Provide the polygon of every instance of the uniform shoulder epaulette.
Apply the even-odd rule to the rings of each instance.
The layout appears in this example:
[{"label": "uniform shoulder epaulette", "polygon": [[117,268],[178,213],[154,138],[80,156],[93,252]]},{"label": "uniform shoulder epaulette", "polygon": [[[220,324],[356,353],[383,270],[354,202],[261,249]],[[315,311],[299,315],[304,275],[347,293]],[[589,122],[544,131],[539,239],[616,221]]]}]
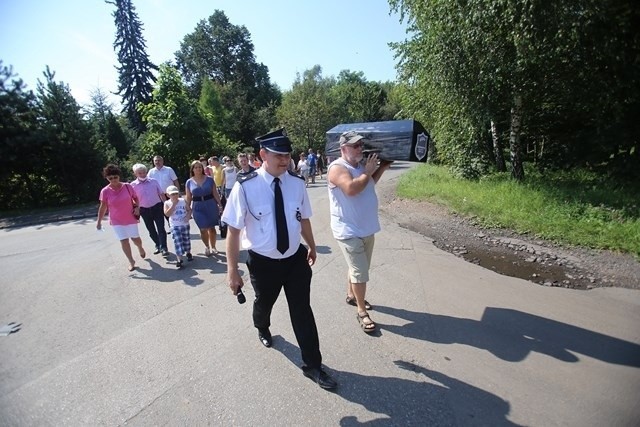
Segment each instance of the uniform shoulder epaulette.
[{"label": "uniform shoulder epaulette", "polygon": [[258,172],[254,171],[247,174],[241,174],[243,175],[238,174],[236,180],[241,184],[242,184],[247,181],[258,176]]},{"label": "uniform shoulder epaulette", "polygon": [[288,170],[289,175],[293,176],[300,179],[304,181],[305,179],[305,178],[298,174],[292,171]]}]

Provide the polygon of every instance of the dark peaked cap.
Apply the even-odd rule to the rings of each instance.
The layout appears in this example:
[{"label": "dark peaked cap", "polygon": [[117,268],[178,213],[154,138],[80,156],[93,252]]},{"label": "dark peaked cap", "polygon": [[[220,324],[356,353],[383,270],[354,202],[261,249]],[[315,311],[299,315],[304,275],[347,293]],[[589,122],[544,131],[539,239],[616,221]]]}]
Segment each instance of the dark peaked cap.
[{"label": "dark peaked cap", "polygon": [[257,136],[256,140],[262,148],[275,153],[283,154],[287,154],[291,152],[292,148],[291,143],[286,134],[284,128],[280,129],[258,137]]}]

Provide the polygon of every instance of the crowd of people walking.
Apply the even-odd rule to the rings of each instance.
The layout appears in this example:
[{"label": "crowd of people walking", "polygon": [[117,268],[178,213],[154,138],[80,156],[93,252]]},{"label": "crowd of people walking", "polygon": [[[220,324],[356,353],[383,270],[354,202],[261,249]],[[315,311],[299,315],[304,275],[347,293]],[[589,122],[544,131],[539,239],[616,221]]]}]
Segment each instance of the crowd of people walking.
[{"label": "crowd of people walking", "polygon": [[[317,329],[310,303],[311,267],[315,264],[317,253],[310,219],[312,212],[306,188],[326,172],[329,195],[332,233],[343,253],[348,268],[346,303],[357,308],[357,320],[364,332],[373,333],[377,326],[368,313],[373,309],[365,297],[374,244],[374,234],[380,230],[377,212],[378,202],[374,187],[391,162],[379,160],[376,154],[363,158],[363,136],[352,132],[340,136],[340,157],[328,164],[320,151],[301,152],[297,163],[293,161],[291,142],[281,130],[257,138],[260,144],[259,157],[251,153],[238,153],[236,165],[231,157],[202,157],[191,162],[182,198],[177,174],[158,155],[153,158],[154,167],[149,170],[142,162],[133,165],[134,180],[130,183],[122,182],[122,172],[118,166],[111,164],[104,167],[103,176],[109,182],[100,192],[100,204],[96,226],[100,230],[106,214],[128,262],[127,269],[132,272],[136,267],[130,242],[136,245],[140,258],[147,257],[138,230],[139,217],[143,221],[155,248],[154,253],[168,258],[167,233],[172,235],[177,269],[184,269],[184,260],[193,261],[190,222],[192,218],[199,230],[205,257],[218,255],[216,226],[221,228],[221,237],[225,237],[228,284],[233,294],[242,296],[243,279],[239,272],[239,253],[242,248],[248,251],[247,267],[255,296],[253,304],[253,321],[260,343],[267,348],[272,346],[270,312],[283,288],[286,294],[292,326],[302,354],[303,374],[325,389],[334,389],[338,384],[323,368]],[[165,218],[169,223],[169,232],[165,230]],[[223,225],[229,234],[222,233]]]}]

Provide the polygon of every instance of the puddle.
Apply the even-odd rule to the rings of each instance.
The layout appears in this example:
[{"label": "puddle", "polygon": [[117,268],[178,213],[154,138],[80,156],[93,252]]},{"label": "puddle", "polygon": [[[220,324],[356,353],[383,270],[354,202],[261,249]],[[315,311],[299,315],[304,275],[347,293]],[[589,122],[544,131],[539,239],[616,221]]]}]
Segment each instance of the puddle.
[{"label": "puddle", "polygon": [[[466,249],[467,253],[460,256],[468,261],[501,274],[526,280],[543,285],[549,286],[564,287],[574,289],[587,289],[587,285],[570,280],[566,273],[566,269],[560,266],[554,264],[534,262],[524,260],[519,256],[515,254],[511,255],[507,254],[493,254],[478,250],[472,249]],[[440,248],[449,252],[456,253],[445,248]]]},{"label": "puddle", "polygon": [[421,229],[414,224],[401,223],[400,226],[417,232],[434,240],[434,245],[440,249],[446,251],[473,263],[502,275],[519,278],[543,286],[585,290],[590,289],[595,286],[587,274],[579,272],[576,268],[551,255],[542,253],[534,253],[523,250],[515,250],[513,245],[505,245],[474,238],[464,239],[454,233],[442,234],[439,229],[431,228],[427,230]]}]

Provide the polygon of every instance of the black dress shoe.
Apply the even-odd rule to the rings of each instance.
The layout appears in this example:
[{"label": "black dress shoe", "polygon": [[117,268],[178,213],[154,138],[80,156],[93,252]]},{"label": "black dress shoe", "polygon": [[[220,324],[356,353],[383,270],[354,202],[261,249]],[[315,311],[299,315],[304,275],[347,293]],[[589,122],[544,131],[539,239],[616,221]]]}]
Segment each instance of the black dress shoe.
[{"label": "black dress shoe", "polygon": [[154,252],[152,253],[155,255],[160,253],[161,251],[161,249],[160,248],[156,248]]},{"label": "black dress shoe", "polygon": [[328,374],[321,368],[309,368],[305,366],[303,368],[303,371],[304,376],[308,377],[318,384],[321,388],[326,389],[333,389],[337,387],[337,382]]},{"label": "black dress shoe", "polygon": [[260,328],[262,329],[258,329],[258,335],[259,339],[262,344],[263,345],[268,348],[272,346],[272,337],[270,332],[268,328]]}]

